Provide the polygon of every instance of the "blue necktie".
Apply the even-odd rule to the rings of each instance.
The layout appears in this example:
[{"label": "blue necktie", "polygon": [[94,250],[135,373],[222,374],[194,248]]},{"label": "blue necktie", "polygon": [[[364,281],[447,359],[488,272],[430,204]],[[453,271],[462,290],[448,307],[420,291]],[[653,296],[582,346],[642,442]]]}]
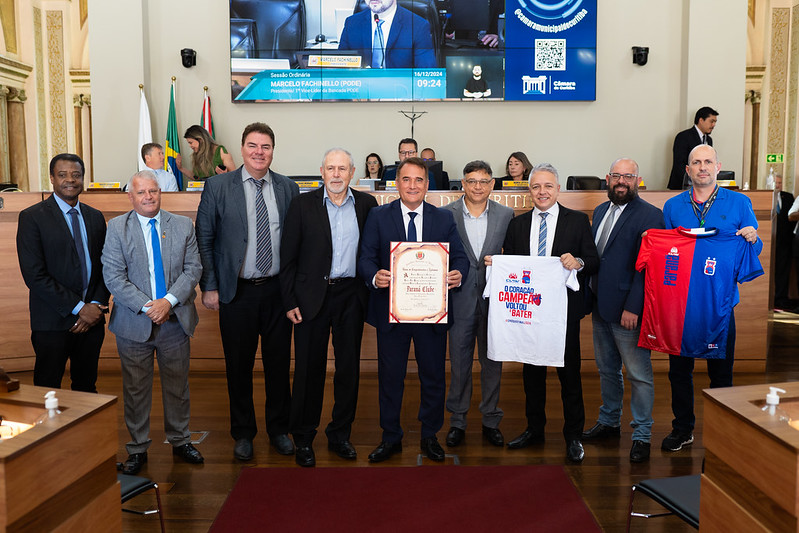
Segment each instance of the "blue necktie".
[{"label": "blue necktie", "polygon": [[79,215],[77,209],[73,207],[68,212],[71,222],[73,238],[80,263],[82,280],[82,290],[84,297],[88,286],[88,272],[84,247],[80,228]]},{"label": "blue necktie", "polygon": [[549,213],[543,212],[539,214],[541,220],[539,228],[539,238],[537,256],[546,256],[547,230],[546,218]]},{"label": "blue necktie", "polygon": [[166,294],[166,289],[164,273],[164,267],[162,257],[159,235],[156,225],[156,221],[153,217],[149,222],[151,229],[150,233],[153,252],[153,262],[155,281],[155,292],[154,299],[163,298]]},{"label": "blue necktie", "polygon": [[256,215],[256,268],[260,271],[263,276],[268,276],[272,266],[272,248],[269,215],[267,207],[263,197],[262,188],[264,184],[264,179],[255,180],[254,178],[250,178],[256,186],[257,191],[255,199]]},{"label": "blue necktie", "polygon": [[414,223],[414,219],[418,213],[413,212],[409,212],[408,214],[410,218],[408,225],[407,232],[407,240],[410,242],[417,242],[417,233],[416,228]]},{"label": "blue necktie", "polygon": [[384,48],[385,50],[383,34],[381,27],[385,21],[381,19],[377,19],[373,37],[372,58],[371,68],[384,68]]}]

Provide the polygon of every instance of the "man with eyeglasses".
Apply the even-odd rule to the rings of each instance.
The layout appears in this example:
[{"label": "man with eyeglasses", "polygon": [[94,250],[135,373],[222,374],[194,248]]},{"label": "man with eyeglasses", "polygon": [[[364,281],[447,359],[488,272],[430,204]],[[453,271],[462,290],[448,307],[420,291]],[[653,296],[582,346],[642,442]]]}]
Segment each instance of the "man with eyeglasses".
[{"label": "man with eyeglasses", "polygon": [[622,365],[626,368],[627,378],[631,386],[632,444],[629,461],[636,463],[649,460],[654,394],[654,386],[650,350],[638,347],[638,342],[644,297],[644,273],[635,269],[642,233],[648,229],[664,227],[662,211],[638,197],[639,167],[633,159],[621,158],[613,162],[606,177],[609,200],[599,205],[594,211],[592,218],[592,232],[600,258],[600,267],[589,283],[593,307],[592,319],[595,359],[599,371],[602,401],[597,423],[582,435],[584,441],[619,438],[624,388]]},{"label": "man with eyeglasses", "polygon": [[[400,163],[411,157],[416,158],[418,157],[418,145],[416,140],[412,138],[405,138],[400,140],[398,146],[398,163]],[[386,168],[383,179],[386,181],[396,181],[397,172],[398,166],[393,168]],[[432,173],[428,170],[428,190],[437,190],[437,184]]]},{"label": "man with eyeglasses", "polygon": [[501,253],[507,227],[513,216],[513,210],[489,199],[494,183],[491,167],[486,162],[478,160],[467,164],[463,171],[464,196],[444,207],[452,213],[470,265],[468,276],[463,280],[460,290],[452,293],[451,302],[459,311],[449,332],[451,378],[446,408],[450,414],[450,428],[446,438],[447,447],[455,447],[463,442],[467,425],[466,416],[471,403],[472,389],[472,370],[475,341],[477,342],[481,381],[481,401],[479,407],[482,417],[482,434],[491,445],[504,447],[504,438],[498,427],[504,413],[498,406],[502,362],[487,359],[487,334],[488,300],[481,298],[486,285],[485,256]]},{"label": "man with eyeglasses", "polygon": [[426,167],[420,158],[412,157],[400,163],[397,170],[397,187],[400,199],[370,210],[361,238],[358,273],[370,289],[370,300],[366,319],[369,324],[375,327],[377,340],[380,425],[383,431],[381,442],[369,456],[369,462],[383,462],[402,450],[403,431],[400,422],[404,386],[410,346],[412,340],[421,385],[418,418],[421,423],[421,450],[430,460],[443,461],[446,456],[435,435],[443,426],[446,389],[445,369],[446,333],[457,310],[454,304],[449,307],[449,316],[446,324],[412,323],[393,324],[389,322],[390,250],[392,242],[449,242],[449,270],[447,274],[448,289],[458,288],[469,273],[469,263],[451,213],[423,201],[428,188]]}]

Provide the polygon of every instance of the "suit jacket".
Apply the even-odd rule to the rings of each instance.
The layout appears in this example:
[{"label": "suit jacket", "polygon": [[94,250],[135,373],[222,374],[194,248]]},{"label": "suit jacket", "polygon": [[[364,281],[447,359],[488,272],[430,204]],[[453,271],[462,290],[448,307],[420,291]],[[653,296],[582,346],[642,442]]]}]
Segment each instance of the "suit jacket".
[{"label": "suit jacket", "polygon": [[[575,257],[581,258],[584,262],[584,267],[578,274],[580,289],[576,291],[568,290],[568,304],[567,321],[578,321],[586,315],[589,311],[585,301],[585,287],[587,279],[599,269],[599,259],[595,244],[591,236],[591,229],[588,217],[584,213],[566,208],[559,204],[559,213],[553,241],[551,256],[559,257],[565,253],[570,253]],[[504,245],[504,255],[530,255],[530,232],[532,225],[533,209],[513,219],[509,224]]]},{"label": "suit jacket", "polygon": [[[372,209],[369,214],[362,235],[358,265],[358,273],[371,290],[366,321],[380,331],[388,331],[397,325],[388,323],[389,307],[389,288],[375,289],[371,282],[379,269],[390,270],[390,242],[395,241],[406,241],[406,231],[398,199],[388,204]],[[464,280],[469,276],[469,263],[461,241],[451,212],[438,208],[424,201],[422,231],[422,242],[449,242],[450,246],[449,270],[460,270]],[[454,319],[455,305],[450,305],[448,323],[432,326],[439,331],[446,331]]]},{"label": "suit jacket", "polygon": [[788,212],[794,202],[794,196],[790,193],[784,191],[780,191],[781,203],[781,208],[776,217],[776,246],[783,247],[787,247],[790,251],[794,238],[794,231],[796,223],[788,220]]},{"label": "suit jacket", "polygon": [[[153,299],[145,237],[135,210],[110,220],[105,245],[103,249],[103,275],[107,286],[114,298],[108,330],[121,337],[138,342],[146,342],[151,335],[153,322],[142,310],[142,306]],[[178,304],[172,309],[186,335],[192,336],[198,321],[198,315],[194,303],[195,289],[202,271],[194,230],[191,219],[160,210],[161,249],[167,292],[178,298]]]},{"label": "suit jacket", "polygon": [[[598,273],[592,277],[593,293],[596,298],[596,308],[592,311],[598,314],[606,322],[619,323],[624,309],[640,317],[643,308],[644,292],[644,272],[635,271],[635,265],[640,247],[641,235],[645,230],[653,228],[661,229],[665,227],[662,211],[636,196],[625,208],[619,216],[608,238],[600,263]],[[608,201],[599,205],[594,211],[592,218],[592,235],[595,242],[598,228],[612,202]]]},{"label": "suit jacket", "polygon": [[[303,320],[313,319],[320,310],[325,298],[330,270],[333,258],[333,245],[327,209],[323,201],[324,185],[318,189],[298,196],[292,201],[284,223],[281,244],[281,265],[280,278],[283,301],[286,312],[299,306]],[[352,190],[355,202],[355,211],[360,232],[362,233],[369,211],[378,204],[373,196],[356,190]],[[364,310],[368,301],[368,290],[364,284],[357,284]]]},{"label": "suit jacket", "polygon": [[[385,68],[436,68],[437,64],[430,26],[425,19],[398,5],[392,23],[385,49]],[[366,9],[347,18],[337,47],[341,50],[356,50],[360,52],[364,66],[371,65],[373,35],[372,26],[373,14],[371,10]]]},{"label": "suit jacket", "polygon": [[23,278],[30,291],[29,300],[31,327],[32,331],[67,331],[75,324],[75,318],[71,313],[79,301],[89,302],[96,301],[104,305],[108,304],[109,294],[103,281],[101,255],[106,233],[106,222],[101,212],[81,202],[80,208],[87,232],[87,243],[92,266],[85,298],[81,298],[82,292],[81,268],[79,258],[70,229],[53,195],[46,199],[20,212],[16,240],[18,258]]},{"label": "suit jacket", "polygon": [[[203,270],[199,284],[202,291],[218,290],[221,303],[229,303],[236,295],[238,275],[242,267],[246,251],[248,226],[245,197],[242,180],[242,171],[241,167],[234,171],[210,177],[205,182],[196,218],[196,234]],[[281,227],[292,199],[300,193],[296,183],[285,176],[271,171]]]},{"label": "suit jacket", "polygon": [[473,249],[466,232],[463,214],[464,200],[462,196],[458,200],[442,207],[452,212],[469,264],[469,274],[463,279],[460,290],[452,292],[451,299],[454,307],[461,309],[463,313],[470,313],[475,309],[475,305],[480,305],[484,317],[488,314],[488,300],[482,297],[486,284],[486,267],[484,261],[485,256],[501,253],[508,225],[514,215],[513,210],[492,200],[488,200],[487,228],[485,241],[479,255],[475,256]]},{"label": "suit jacket", "polygon": [[[684,184],[687,179],[685,170],[691,150],[698,145],[702,144],[702,140],[697,131],[695,125],[678,133],[675,137],[673,145],[673,164],[668,184],[668,188],[674,190],[680,190],[684,188]],[[712,138],[708,134],[708,145],[713,146]]]}]

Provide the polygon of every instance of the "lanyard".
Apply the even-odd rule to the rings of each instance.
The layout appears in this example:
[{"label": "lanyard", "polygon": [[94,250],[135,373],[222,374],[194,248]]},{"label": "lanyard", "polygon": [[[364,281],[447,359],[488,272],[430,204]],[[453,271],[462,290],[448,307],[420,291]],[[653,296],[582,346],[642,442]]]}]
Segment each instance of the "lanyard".
[{"label": "lanyard", "polygon": [[716,198],[720,187],[717,184],[711,196],[703,203],[700,211],[699,203],[695,200],[694,193],[694,189],[692,186],[689,192],[689,196],[694,213],[699,222],[699,228],[704,227],[705,223],[705,218]]}]

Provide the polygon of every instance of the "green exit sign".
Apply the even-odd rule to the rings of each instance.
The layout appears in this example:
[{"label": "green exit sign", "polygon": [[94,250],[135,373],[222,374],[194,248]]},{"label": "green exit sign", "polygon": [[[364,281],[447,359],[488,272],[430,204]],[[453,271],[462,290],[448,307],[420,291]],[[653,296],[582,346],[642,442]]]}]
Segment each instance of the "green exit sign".
[{"label": "green exit sign", "polygon": [[769,163],[783,163],[784,161],[784,154],[780,153],[776,153],[774,154],[767,154],[766,157],[766,162]]}]

